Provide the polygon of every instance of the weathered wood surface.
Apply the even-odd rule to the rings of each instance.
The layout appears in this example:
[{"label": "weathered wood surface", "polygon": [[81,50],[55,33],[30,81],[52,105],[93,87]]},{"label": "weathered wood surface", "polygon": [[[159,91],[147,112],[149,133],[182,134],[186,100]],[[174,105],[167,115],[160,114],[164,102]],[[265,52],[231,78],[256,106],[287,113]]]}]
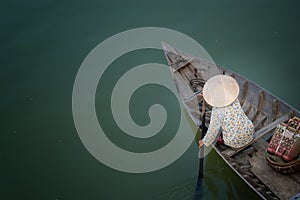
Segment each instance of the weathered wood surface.
[{"label": "weathered wood surface", "polygon": [[262,182],[269,187],[269,189],[273,191],[280,199],[287,200],[294,196],[296,194],[300,191],[300,183],[295,181],[295,179],[291,176],[280,174],[275,171],[269,166],[268,166],[267,162],[265,158],[265,152],[261,151],[258,151],[253,157],[249,159],[251,166],[250,170],[258,177],[259,177]]}]

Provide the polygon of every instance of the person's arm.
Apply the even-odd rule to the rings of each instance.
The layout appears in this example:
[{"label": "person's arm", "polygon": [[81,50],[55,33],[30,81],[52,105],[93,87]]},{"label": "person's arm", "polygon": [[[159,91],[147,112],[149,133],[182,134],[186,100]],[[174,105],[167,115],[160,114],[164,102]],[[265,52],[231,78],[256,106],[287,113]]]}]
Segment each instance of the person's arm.
[{"label": "person's arm", "polygon": [[204,143],[206,147],[212,144],[217,136],[219,132],[219,130],[222,124],[222,119],[219,118],[219,116],[218,111],[221,111],[219,110],[217,110],[214,108],[213,107],[211,115],[210,124],[207,132],[204,138],[202,138],[204,139],[199,141],[199,145],[200,147],[203,146]]}]

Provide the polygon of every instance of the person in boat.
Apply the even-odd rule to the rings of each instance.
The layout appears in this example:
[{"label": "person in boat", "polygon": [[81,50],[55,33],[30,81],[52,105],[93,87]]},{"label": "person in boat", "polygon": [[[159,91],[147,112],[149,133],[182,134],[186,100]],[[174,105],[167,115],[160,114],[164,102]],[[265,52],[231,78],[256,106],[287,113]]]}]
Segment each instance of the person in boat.
[{"label": "person in boat", "polygon": [[221,129],[224,143],[234,149],[240,148],[248,144],[253,140],[254,134],[254,127],[251,121],[247,117],[240,105],[238,98],[239,90],[239,86],[236,80],[230,76],[226,75],[218,75],[209,79],[204,85],[203,90],[201,94],[207,103],[212,106],[211,118],[209,127],[205,136],[202,140],[199,141],[199,147],[212,145],[211,144],[215,141]]}]

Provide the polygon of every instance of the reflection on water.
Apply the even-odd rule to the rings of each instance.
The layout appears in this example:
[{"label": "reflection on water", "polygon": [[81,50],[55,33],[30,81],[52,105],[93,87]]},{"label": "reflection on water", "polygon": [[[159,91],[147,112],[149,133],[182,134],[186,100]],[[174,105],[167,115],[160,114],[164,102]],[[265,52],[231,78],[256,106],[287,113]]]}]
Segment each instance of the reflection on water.
[{"label": "reflection on water", "polygon": [[197,180],[197,177],[189,180],[183,183],[176,185],[169,190],[157,196],[155,199],[164,200],[196,200],[201,199],[205,200],[218,199],[222,200],[229,199],[227,200],[238,199],[245,199],[245,194],[247,194],[247,199],[258,200],[261,198],[243,182],[239,178],[225,163],[218,155],[213,149],[205,159],[205,164],[203,184],[202,192],[199,198],[195,198],[195,192]]},{"label": "reflection on water", "polygon": [[204,186],[203,199],[244,199],[246,193],[248,199],[260,199],[257,194],[248,187],[247,187],[246,183],[242,182],[240,178],[233,172],[229,166],[227,166],[225,162],[219,157],[217,153],[213,149],[206,158],[205,161],[204,182]]}]

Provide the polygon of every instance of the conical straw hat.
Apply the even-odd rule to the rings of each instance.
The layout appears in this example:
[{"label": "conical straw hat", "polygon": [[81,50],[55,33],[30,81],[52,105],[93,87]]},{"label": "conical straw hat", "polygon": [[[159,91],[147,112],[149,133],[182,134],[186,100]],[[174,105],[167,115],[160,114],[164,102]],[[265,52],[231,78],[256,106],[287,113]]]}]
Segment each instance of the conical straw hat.
[{"label": "conical straw hat", "polygon": [[237,99],[239,92],[239,86],[236,80],[230,76],[226,75],[216,75],[208,80],[205,84],[203,88],[203,97],[206,102],[212,106],[217,107],[221,107],[226,106],[232,103]]}]

